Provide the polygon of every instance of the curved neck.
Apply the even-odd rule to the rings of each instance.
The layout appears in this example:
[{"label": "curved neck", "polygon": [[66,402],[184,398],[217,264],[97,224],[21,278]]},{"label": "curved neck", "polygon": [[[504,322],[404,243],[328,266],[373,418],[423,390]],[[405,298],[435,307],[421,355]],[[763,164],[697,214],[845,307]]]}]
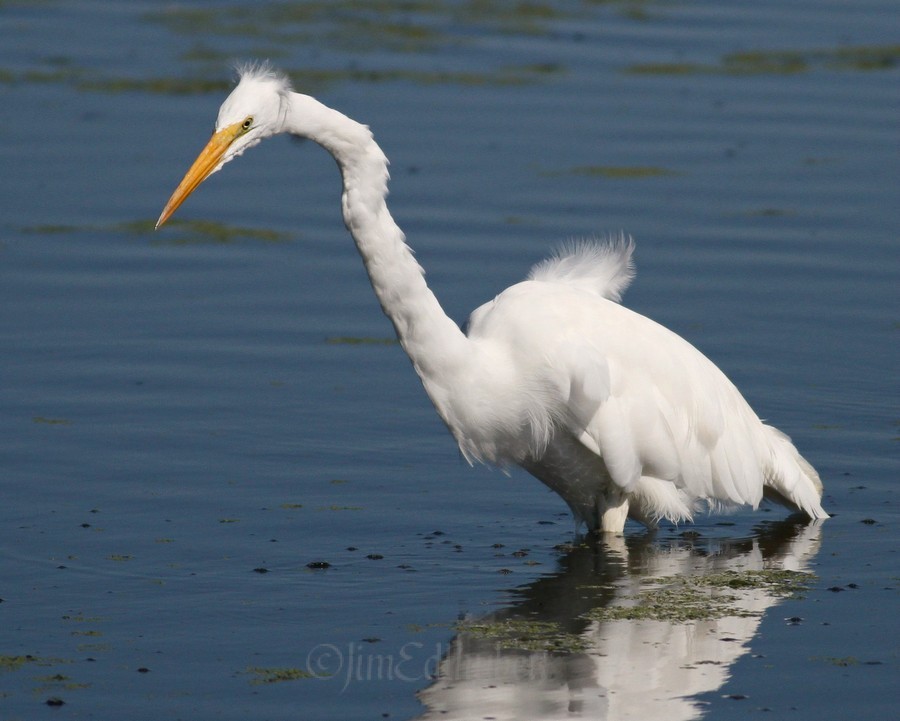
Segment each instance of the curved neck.
[{"label": "curved neck", "polygon": [[340,168],[343,181],[342,209],[344,221],[356,244],[381,307],[393,324],[399,340],[436,405],[444,382],[460,370],[467,356],[467,339],[456,324],[446,315],[425,281],[423,270],[416,261],[402,231],[394,221],[387,207],[388,161],[367,127],[322,104],[309,96],[291,93],[291,108],[286,117],[285,130],[311,139],[331,153]]}]

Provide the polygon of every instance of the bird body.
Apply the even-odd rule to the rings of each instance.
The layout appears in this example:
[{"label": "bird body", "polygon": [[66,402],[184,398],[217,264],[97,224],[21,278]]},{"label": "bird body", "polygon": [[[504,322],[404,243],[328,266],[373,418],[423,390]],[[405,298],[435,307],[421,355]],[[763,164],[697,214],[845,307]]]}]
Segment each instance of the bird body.
[{"label": "bird body", "polygon": [[815,519],[828,517],[821,505],[822,486],[818,476],[784,434],[762,423],[732,383],[711,361],[678,335],[617,303],[633,275],[631,240],[625,237],[575,245],[534,267],[528,277],[472,312],[465,332],[445,314],[386,205],[389,163],[367,127],[307,96],[293,92],[287,79],[263,65],[242,69],[240,81],[221,108],[214,135],[171,198],[156,225],[160,226],[205,178],[263,138],[285,131],[314,140],[334,156],[343,178],[342,218],[356,243],[376,295],[436,409],[469,461],[520,465],[562,496],[578,520],[597,532],[621,532],[628,516],[652,527],[663,518],[676,522],[691,519],[698,506],[757,506],[766,495]]}]

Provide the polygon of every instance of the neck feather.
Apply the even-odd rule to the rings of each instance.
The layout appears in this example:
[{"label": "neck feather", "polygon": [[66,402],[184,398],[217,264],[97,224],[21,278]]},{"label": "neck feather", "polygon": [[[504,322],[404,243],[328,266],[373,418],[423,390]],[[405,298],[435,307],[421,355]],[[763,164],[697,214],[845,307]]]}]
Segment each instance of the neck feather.
[{"label": "neck feather", "polygon": [[388,190],[388,160],[367,127],[322,104],[308,96],[292,93],[285,130],[312,139],[331,153],[340,168],[343,181],[342,209],[344,221],[356,244],[381,307],[393,324],[399,340],[436,405],[447,390],[446,381],[462,371],[467,357],[467,340],[459,328],[445,313],[425,281],[424,272],[405,241],[405,236],[392,217],[386,205]]}]

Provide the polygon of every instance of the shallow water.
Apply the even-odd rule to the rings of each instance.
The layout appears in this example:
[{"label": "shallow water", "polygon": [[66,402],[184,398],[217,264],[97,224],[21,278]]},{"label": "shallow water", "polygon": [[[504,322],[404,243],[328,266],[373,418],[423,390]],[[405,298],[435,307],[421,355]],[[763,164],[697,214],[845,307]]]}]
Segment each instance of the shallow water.
[{"label": "shallow water", "polygon": [[[516,6],[469,2],[391,3],[225,3],[213,14],[205,3],[9,2],[0,6],[0,194],[0,493],[0,718],[261,719],[474,718],[734,719],[760,715],[809,719],[889,718],[897,663],[897,477],[898,77],[894,3],[551,2]],[[392,207],[449,314],[460,321],[566,238],[626,230],[636,237],[638,275],[625,303],[683,334],[726,370],[760,414],[791,435],[824,478],[830,520],[816,527],[794,523],[778,508],[709,518],[647,536],[637,525],[615,544],[579,543],[564,504],[528,475],[467,468],[431,407],[381,315],[339,216],[337,172],[318,148],[281,138],[260,146],[202,187],[164,231],[152,233],[152,221],[206,138],[229,81],[230,60],[266,56],[293,73],[296,85],[371,125],[393,162]],[[632,605],[678,576],[703,579],[781,569],[813,574],[787,599],[763,584],[700,588],[726,605],[710,618],[609,618],[609,609]]]}]

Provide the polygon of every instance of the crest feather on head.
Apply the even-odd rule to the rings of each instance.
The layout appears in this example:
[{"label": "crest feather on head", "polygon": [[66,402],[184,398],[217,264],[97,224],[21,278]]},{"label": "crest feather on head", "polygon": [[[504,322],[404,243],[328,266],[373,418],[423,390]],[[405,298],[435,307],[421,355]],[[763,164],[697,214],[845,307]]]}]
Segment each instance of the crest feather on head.
[{"label": "crest feather on head", "polygon": [[292,90],[291,82],[286,74],[274,68],[269,61],[250,61],[236,64],[235,69],[238,75],[238,84],[246,82],[256,82],[273,83],[278,85],[277,92],[284,93]]}]

